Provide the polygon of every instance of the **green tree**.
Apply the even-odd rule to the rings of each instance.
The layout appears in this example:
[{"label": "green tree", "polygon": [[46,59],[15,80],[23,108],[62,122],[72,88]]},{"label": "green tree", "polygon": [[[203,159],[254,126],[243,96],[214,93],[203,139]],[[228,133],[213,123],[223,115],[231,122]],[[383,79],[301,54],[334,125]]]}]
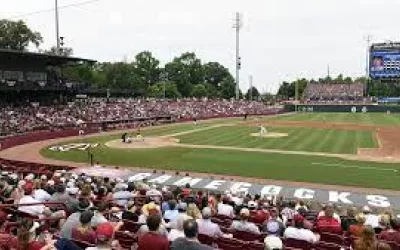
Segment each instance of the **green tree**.
[{"label": "green tree", "polygon": [[130,89],[136,91],[140,91],[134,87],[133,82],[133,77],[132,68],[131,64],[130,64],[123,62],[117,62],[115,63],[104,63],[103,66],[103,71],[104,71],[107,84],[106,86],[107,88],[120,89]]},{"label": "green tree", "polygon": [[219,96],[222,98],[227,99],[229,99],[235,96],[235,83],[234,78],[230,76],[231,77],[228,77],[224,78],[219,87],[219,92],[220,92]]},{"label": "green tree", "polygon": [[21,20],[17,21],[13,21],[4,19],[0,19],[0,48],[4,49],[19,50],[24,51],[22,50],[26,50],[31,43],[37,47],[43,42],[42,35],[38,32],[33,31],[26,25],[24,21]]},{"label": "green tree", "polygon": [[176,84],[182,96],[187,97],[191,95],[192,90],[193,86],[197,84],[204,83],[204,73],[200,58],[199,60],[194,53],[184,53],[179,57],[175,58],[172,62],[165,64],[165,75],[167,80],[172,82]]},{"label": "green tree", "polygon": [[203,65],[204,76],[204,79],[205,83],[211,84],[216,87],[220,84],[221,84],[224,79],[225,78],[231,76],[229,70],[219,63],[217,62],[209,62]]},{"label": "green tree", "polygon": [[158,98],[163,98],[164,96],[164,83],[165,85],[165,97],[168,98],[177,98],[181,97],[181,94],[180,94],[176,85],[176,84],[169,82],[160,82],[150,86],[148,89],[148,95],[149,97]]},{"label": "green tree", "polygon": [[160,81],[160,73],[161,71],[159,67],[160,61],[153,57],[151,52],[147,51],[143,51],[135,56],[135,58],[132,64],[133,83],[136,89],[140,89],[145,92],[147,91],[148,87]]},{"label": "green tree", "polygon": [[53,55],[58,55],[66,57],[72,56],[73,54],[73,49],[69,47],[64,47],[60,48],[59,54],[57,51],[57,47],[53,46],[48,50],[40,51],[42,53]]},{"label": "green tree", "polygon": [[253,86],[250,88],[249,88],[245,96],[246,99],[251,100],[258,100],[258,99],[260,96],[260,94],[257,88]]},{"label": "green tree", "polygon": [[198,84],[194,86],[192,90],[191,96],[199,98],[204,97],[208,96],[207,95],[207,90],[204,84]]}]

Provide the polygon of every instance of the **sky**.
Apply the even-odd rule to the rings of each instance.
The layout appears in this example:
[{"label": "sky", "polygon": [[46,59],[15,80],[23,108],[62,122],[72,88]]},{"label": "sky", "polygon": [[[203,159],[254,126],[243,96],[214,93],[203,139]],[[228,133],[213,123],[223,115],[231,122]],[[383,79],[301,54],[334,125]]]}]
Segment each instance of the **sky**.
[{"label": "sky", "polygon": [[[145,50],[150,51],[164,64],[184,52],[195,52],[203,62],[218,61],[230,69],[231,73],[235,76],[235,31],[233,27],[235,12],[242,12],[243,26],[240,33],[240,46],[242,62],[242,69],[240,73],[240,88],[245,91],[249,86],[249,76],[252,75],[254,85],[262,92],[276,92],[281,81],[291,81],[301,77],[312,78],[326,77],[329,67],[331,75],[360,76],[365,75],[366,54],[367,46],[366,37],[370,35],[373,42],[400,41],[400,32],[398,28],[400,21],[400,0],[394,0],[204,0],[198,1],[186,0],[96,0],[92,3],[60,9],[60,36],[65,37],[66,46],[73,48],[75,56],[104,61],[132,60],[135,54]],[[48,48],[56,44],[54,11],[44,12],[40,11],[54,8],[54,0],[0,0],[0,18],[22,19],[34,30],[40,32],[45,40],[40,49]],[[71,4],[86,2],[88,0],[59,0],[59,7]],[[37,11],[41,13],[29,15],[25,14]]]}]

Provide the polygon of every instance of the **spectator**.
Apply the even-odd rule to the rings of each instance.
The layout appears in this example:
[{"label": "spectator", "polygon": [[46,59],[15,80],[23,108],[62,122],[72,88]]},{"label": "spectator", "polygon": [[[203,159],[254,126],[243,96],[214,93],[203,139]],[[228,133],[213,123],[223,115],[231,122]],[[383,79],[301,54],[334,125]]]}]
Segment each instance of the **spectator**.
[{"label": "spectator", "polygon": [[212,250],[213,248],[209,246],[201,244],[198,240],[197,238],[198,232],[198,226],[195,220],[191,219],[184,222],[184,225],[183,225],[185,237],[183,238],[179,238],[174,241],[171,246],[171,250]]},{"label": "spectator", "polygon": [[202,217],[200,212],[198,208],[195,203],[190,203],[187,208],[187,212],[186,210],[187,215],[194,219],[201,219]]},{"label": "spectator", "polygon": [[266,228],[267,235],[264,239],[265,250],[276,250],[281,249],[283,248],[283,244],[281,239],[279,233],[281,229],[279,223],[275,221],[268,224]]},{"label": "spectator", "polygon": [[82,213],[83,212],[89,209],[90,205],[89,201],[85,199],[83,199],[79,201],[78,212],[76,212],[70,215],[67,219],[63,226],[61,227],[60,236],[67,239],[71,239],[72,229],[80,225],[80,217]]},{"label": "spectator", "polygon": [[201,234],[207,235],[213,237],[221,237],[224,235],[220,228],[218,224],[214,223],[211,221],[212,213],[211,209],[209,207],[205,207],[202,212],[203,218],[201,219],[197,219],[198,229],[198,233]]},{"label": "spectator", "polygon": [[[60,219],[65,217],[65,212],[61,210],[53,213],[49,208],[41,204],[36,205],[19,206],[18,210],[33,216],[36,216],[40,218],[52,217],[53,218],[58,218]],[[19,200],[18,204],[22,205],[27,204],[36,204],[41,202],[39,201],[34,198],[33,199],[34,191],[34,184],[31,182],[27,182],[23,187],[24,192],[24,196]],[[61,220],[60,223],[62,224]]]},{"label": "spectator", "polygon": [[133,198],[133,194],[131,192],[127,191],[128,185],[127,185],[123,183],[119,183],[117,184],[116,184],[112,198],[114,199],[119,206],[126,208],[127,205],[129,200]]},{"label": "spectator", "polygon": [[378,239],[393,242],[397,242],[395,243],[400,244],[400,219],[398,218],[394,218],[390,220],[390,228],[382,232],[378,235]]},{"label": "spectator", "polygon": [[226,216],[232,218],[236,217],[235,216],[233,207],[229,204],[230,202],[229,198],[228,197],[224,197],[222,200],[222,203],[218,203],[217,206],[217,214]]},{"label": "spectator", "polygon": [[270,211],[270,217],[263,225],[263,232],[267,232],[271,229],[268,228],[274,228],[277,226],[278,228],[277,235],[282,236],[285,229],[285,227],[282,221],[278,216],[279,214],[277,208],[272,208]]},{"label": "spectator", "polygon": [[258,224],[262,224],[267,220],[268,220],[270,215],[269,210],[268,210],[270,206],[269,203],[264,203],[263,206],[252,213],[251,221]]},{"label": "spectator", "polygon": [[108,221],[104,215],[107,213],[108,209],[108,202],[100,202],[98,206],[96,211],[95,211],[94,215],[91,220],[91,226],[95,227],[100,224],[107,223]]},{"label": "spectator", "polygon": [[36,240],[36,231],[40,226],[38,222],[33,222],[33,220],[29,219],[22,219],[22,220],[18,229],[17,235],[18,239],[18,250],[41,250],[45,245]]},{"label": "spectator", "polygon": [[355,218],[357,223],[352,225],[349,227],[349,231],[351,234],[352,235],[356,237],[360,237],[363,231],[365,226],[364,226],[366,219],[364,214],[363,213],[359,213]]},{"label": "spectator", "polygon": [[293,218],[296,213],[295,207],[296,205],[295,201],[290,201],[281,212],[281,214],[283,218],[284,223],[290,223],[293,219]]},{"label": "spectator", "polygon": [[293,239],[302,240],[312,243],[313,243],[317,242],[317,238],[311,230],[305,229],[304,228],[303,224],[304,218],[300,215],[298,214],[294,216],[294,227],[291,226],[286,229],[284,233],[284,238],[289,238]]},{"label": "spectator", "polygon": [[148,232],[144,233],[139,239],[138,246],[138,250],[169,250],[169,245],[168,241],[166,237],[158,233],[160,224],[161,222],[161,218],[159,214],[152,214],[147,217],[147,219],[146,223],[148,228]]},{"label": "spectator", "polygon": [[377,249],[378,242],[377,242],[373,228],[370,226],[365,226],[363,230],[360,238],[356,240],[354,246],[354,250],[373,250]]},{"label": "spectator", "polygon": [[0,210],[0,248],[7,249],[7,247],[12,249],[16,249],[18,246],[18,242],[17,238],[10,234],[6,232],[5,227],[5,223],[7,220],[8,215],[4,212],[5,211]]},{"label": "spectator", "polygon": [[[156,216],[160,217],[160,222],[156,230],[159,235],[167,237],[168,233],[168,232],[165,226],[165,223],[163,222],[160,214],[156,208],[154,203],[149,203],[152,204],[148,206],[149,211],[144,212],[144,213],[148,213],[148,216],[146,216],[146,224],[141,226],[138,231],[137,233],[139,237],[139,238],[150,231],[150,229],[147,224],[149,216]],[[150,222],[154,223],[155,219],[154,219]]]},{"label": "spectator", "polygon": [[337,216],[334,216],[334,208],[332,204],[328,204],[325,208],[325,210],[322,214],[321,212],[320,215],[317,220],[315,228],[317,232],[324,232],[340,234],[342,233],[342,231],[340,219],[337,218]]},{"label": "spectator", "polygon": [[341,221],[342,229],[345,231],[349,231],[350,226],[356,224],[357,224],[357,218],[356,220],[355,215],[356,209],[353,207],[351,207],[347,209],[347,215],[343,217],[343,219]]},{"label": "spectator", "polygon": [[378,228],[379,226],[379,217],[377,215],[373,214],[372,213],[371,209],[367,206],[364,206],[362,210],[365,215],[365,225],[368,225],[372,227],[373,228]]},{"label": "spectator", "polygon": [[99,224],[96,229],[96,234],[97,242],[95,247],[89,247],[85,249],[88,250],[109,250],[113,249],[113,246],[115,246],[119,243],[113,242],[114,229],[113,226],[109,223],[102,223],[104,224]]},{"label": "spectator", "polygon": [[246,208],[242,208],[242,209],[240,212],[240,221],[236,221],[236,220],[233,221],[231,227],[230,225],[230,230],[243,231],[250,232],[258,234],[260,233],[259,229],[255,224],[248,221],[250,214],[249,210]]},{"label": "spectator", "polygon": [[171,199],[170,199],[164,207],[164,219],[167,221],[172,221],[176,219],[179,213],[177,205],[175,200]]},{"label": "spectator", "polygon": [[46,191],[40,187],[42,186],[40,181],[36,181],[35,184],[35,190],[33,196],[33,198],[40,202],[46,202],[50,200],[52,196]]},{"label": "spectator", "polygon": [[57,202],[65,204],[68,204],[70,199],[69,195],[65,192],[66,190],[64,184],[60,183],[55,186],[55,193],[52,195],[51,200],[53,202]]},{"label": "spectator", "polygon": [[93,212],[89,210],[90,211],[84,211],[80,216],[80,225],[72,229],[72,239],[87,242],[91,244],[95,244],[96,242],[96,234],[92,227],[91,227],[90,223],[93,217]]},{"label": "spectator", "polygon": [[184,217],[180,217],[177,219],[176,226],[176,227],[170,230],[170,232],[168,234],[168,238],[169,242],[172,242],[178,238],[183,237],[185,237],[183,229]]}]

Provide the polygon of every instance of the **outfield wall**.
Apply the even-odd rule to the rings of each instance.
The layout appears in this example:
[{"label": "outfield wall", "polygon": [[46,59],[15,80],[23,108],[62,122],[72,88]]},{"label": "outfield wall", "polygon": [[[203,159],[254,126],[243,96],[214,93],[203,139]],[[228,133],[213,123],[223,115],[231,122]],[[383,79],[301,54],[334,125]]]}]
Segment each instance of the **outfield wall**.
[{"label": "outfield wall", "polygon": [[373,105],[369,104],[370,105],[330,105],[308,104],[301,104],[297,105],[289,104],[285,106],[285,110],[291,112],[332,112],[355,113],[359,113],[378,112],[385,113],[387,112],[396,113],[400,112],[400,106],[377,105]]}]

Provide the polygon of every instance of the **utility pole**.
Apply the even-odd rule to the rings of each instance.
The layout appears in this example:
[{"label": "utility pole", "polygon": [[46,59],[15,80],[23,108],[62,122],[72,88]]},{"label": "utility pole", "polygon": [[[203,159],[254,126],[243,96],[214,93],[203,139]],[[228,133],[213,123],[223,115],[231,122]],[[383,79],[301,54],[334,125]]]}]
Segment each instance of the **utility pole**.
[{"label": "utility pole", "polygon": [[56,51],[58,56],[59,54],[60,56],[60,44],[59,27],[59,15],[58,10],[59,12],[58,5],[58,0],[55,0],[55,18],[56,34],[56,39],[57,43],[56,44],[57,51]]},{"label": "utility pole", "polygon": [[330,66],[328,63],[327,68],[327,77],[330,78]]},{"label": "utility pole", "polygon": [[240,48],[240,30],[242,27],[242,18],[241,13],[237,12],[236,14],[234,26],[233,27],[235,28],[236,32],[236,86],[235,90],[236,94],[236,99],[239,99],[239,82],[241,65]]},{"label": "utility pole", "polygon": [[369,73],[369,66],[370,54],[369,56],[370,50],[370,45],[372,38],[372,36],[371,35],[367,35],[365,39],[366,41],[367,48],[366,49],[366,57],[365,74],[365,83],[364,92],[364,96],[366,96],[368,95],[368,91]]}]

